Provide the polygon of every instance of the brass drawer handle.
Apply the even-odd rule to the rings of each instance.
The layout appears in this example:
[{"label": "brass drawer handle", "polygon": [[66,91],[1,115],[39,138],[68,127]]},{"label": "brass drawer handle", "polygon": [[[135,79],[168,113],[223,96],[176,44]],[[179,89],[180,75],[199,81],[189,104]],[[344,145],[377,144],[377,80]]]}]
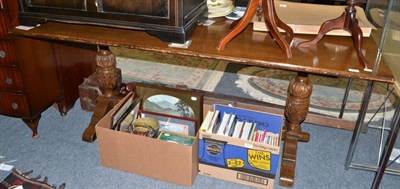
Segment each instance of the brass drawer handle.
[{"label": "brass drawer handle", "polygon": [[6,79],[6,83],[9,85],[13,84],[13,79],[8,77]]},{"label": "brass drawer handle", "polygon": [[5,51],[0,51],[0,58],[5,58],[6,54]]},{"label": "brass drawer handle", "polygon": [[2,0],[0,0],[0,10],[4,10],[4,8]]},{"label": "brass drawer handle", "polygon": [[14,102],[11,104],[11,105],[13,109],[16,109],[14,110],[18,109],[18,103]]}]

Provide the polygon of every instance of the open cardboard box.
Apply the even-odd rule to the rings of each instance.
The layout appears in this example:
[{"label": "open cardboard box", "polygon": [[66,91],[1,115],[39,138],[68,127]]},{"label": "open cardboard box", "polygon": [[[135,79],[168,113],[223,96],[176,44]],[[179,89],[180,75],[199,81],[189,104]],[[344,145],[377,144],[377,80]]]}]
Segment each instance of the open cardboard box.
[{"label": "open cardboard box", "polygon": [[96,126],[96,131],[98,139],[98,144],[100,160],[103,166],[141,175],[154,178],[165,181],[186,186],[192,186],[198,171],[198,138],[197,136],[192,146],[187,146],[180,144],[172,143],[137,135],[113,130],[110,127],[112,120],[112,115],[122,106],[126,99],[122,99],[117,105],[100,120]]},{"label": "open cardboard box", "polygon": [[[273,156],[274,161],[271,161],[270,166],[275,167],[277,166],[276,158],[279,158],[279,145],[273,147],[265,145],[261,145],[254,142],[240,140],[214,134],[199,132],[192,146],[188,146],[172,143],[119,131],[112,130],[111,126],[114,121],[113,116],[123,105],[129,97],[125,97],[109,112],[100,120],[96,126],[100,159],[103,166],[145,176],[169,182],[186,186],[192,186],[199,169],[201,174],[239,183],[264,188],[269,188],[273,187],[274,177],[274,173],[270,174],[266,177],[261,178],[257,175],[253,175],[239,170],[232,167],[236,162],[229,160],[231,164],[231,169],[222,168],[205,163],[199,163],[199,143],[204,143],[205,138],[213,140],[222,141],[229,145],[236,146],[243,149],[251,149],[257,153],[261,151],[268,153],[268,156]],[[252,178],[258,179],[263,184],[251,183],[249,184],[247,180],[238,180],[238,172],[241,179]],[[213,106],[202,106],[207,110],[214,108]],[[147,97],[152,95],[143,95]],[[149,92],[152,94],[157,92]]]},{"label": "open cardboard box", "polygon": [[283,120],[282,116],[260,112],[239,108],[220,105],[215,105],[213,110],[219,110],[219,119],[222,120],[222,115],[226,113],[235,115],[237,120],[245,120],[255,123],[277,137],[273,141],[275,142],[262,143],[253,141],[254,138],[248,140],[236,138],[223,134],[218,134],[210,131],[206,118],[199,132],[199,168],[200,174],[217,178],[260,188],[265,188],[269,189],[273,188],[279,160],[280,156],[280,143]]}]

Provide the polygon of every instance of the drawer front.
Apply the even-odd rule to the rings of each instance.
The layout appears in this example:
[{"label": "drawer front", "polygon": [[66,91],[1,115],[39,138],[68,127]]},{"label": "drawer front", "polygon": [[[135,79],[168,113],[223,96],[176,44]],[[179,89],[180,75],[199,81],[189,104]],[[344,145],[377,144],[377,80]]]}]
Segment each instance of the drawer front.
[{"label": "drawer front", "polygon": [[0,41],[0,66],[7,66],[16,65],[16,62],[14,52],[9,41]]},{"label": "drawer front", "polygon": [[21,91],[23,86],[20,73],[17,68],[7,68],[3,67],[1,68],[0,69],[0,89],[3,90]]},{"label": "drawer front", "polygon": [[14,93],[0,93],[0,113],[3,114],[11,116],[20,117],[28,117],[29,115],[29,110],[27,101],[26,97],[22,94]]}]

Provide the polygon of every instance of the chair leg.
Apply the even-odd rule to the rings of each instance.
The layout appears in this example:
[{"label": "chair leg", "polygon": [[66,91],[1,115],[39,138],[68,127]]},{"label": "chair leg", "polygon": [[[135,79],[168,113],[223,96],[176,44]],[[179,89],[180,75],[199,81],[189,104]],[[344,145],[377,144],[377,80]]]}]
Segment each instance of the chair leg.
[{"label": "chair leg", "polygon": [[349,31],[351,31],[353,43],[355,48],[359,63],[362,67],[367,68],[367,61],[364,56],[362,52],[362,48],[363,40],[362,31],[360,27],[359,28],[358,23],[356,19],[351,19],[349,25]]},{"label": "chair leg", "polygon": [[345,22],[346,18],[346,12],[343,12],[341,16],[335,19],[329,20],[325,22],[321,25],[320,29],[317,35],[313,40],[300,43],[298,46],[300,47],[304,47],[306,48],[316,44],[317,43],[330,31],[336,29],[343,29],[344,27]]},{"label": "chair leg", "polygon": [[347,0],[347,4],[349,5],[342,14],[341,16],[335,19],[329,20],[323,23],[317,35],[313,40],[300,43],[297,47],[309,47],[315,44],[321,40],[325,35],[325,34],[334,29],[343,29],[350,32],[352,37],[353,42],[357,55],[359,63],[364,69],[367,69],[367,62],[362,52],[362,31],[358,24],[356,17],[356,12],[355,5],[356,1],[352,0]]},{"label": "chair leg", "polygon": [[284,50],[287,57],[287,58],[291,58],[292,56],[291,50],[289,44],[279,32],[277,24],[281,25],[283,29],[290,33],[289,36],[293,36],[293,34],[292,29],[281,21],[277,16],[275,9],[273,0],[264,0],[262,1],[262,5],[264,12],[264,19],[267,26],[272,36],[278,44],[282,50]]}]

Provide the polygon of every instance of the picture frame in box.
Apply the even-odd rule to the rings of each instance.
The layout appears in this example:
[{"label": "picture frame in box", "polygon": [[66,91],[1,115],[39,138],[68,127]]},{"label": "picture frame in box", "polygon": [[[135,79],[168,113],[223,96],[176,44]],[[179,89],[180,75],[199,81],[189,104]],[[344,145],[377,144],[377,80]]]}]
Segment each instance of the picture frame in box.
[{"label": "picture frame in box", "polygon": [[128,98],[124,98],[124,102],[121,103],[123,103],[111,116],[112,121],[110,127],[111,129],[119,131],[128,132],[130,132],[128,128],[136,117],[139,111],[140,104],[141,100],[140,98],[135,98],[134,92],[133,94],[132,92],[127,94]]},{"label": "picture frame in box", "polygon": [[192,146],[196,139],[196,138],[197,137],[184,135],[177,133],[165,131],[161,131],[157,139],[160,140],[167,142],[169,142],[183,145],[188,146]]},{"label": "picture frame in box", "polygon": [[159,130],[162,131],[167,131],[181,134],[191,136],[196,136],[198,128],[197,127],[196,120],[191,118],[181,117],[170,115],[153,112],[142,110],[140,110],[139,113],[138,117],[149,117],[154,118],[158,120],[160,125]]},{"label": "picture frame in box", "polygon": [[195,135],[199,127],[199,123],[201,123],[203,118],[203,97],[201,94],[191,91],[176,89],[165,87],[158,86],[156,87],[143,84],[135,84],[135,96],[139,97],[143,100],[140,105],[140,110],[172,116],[177,118],[184,119],[195,120]]}]

